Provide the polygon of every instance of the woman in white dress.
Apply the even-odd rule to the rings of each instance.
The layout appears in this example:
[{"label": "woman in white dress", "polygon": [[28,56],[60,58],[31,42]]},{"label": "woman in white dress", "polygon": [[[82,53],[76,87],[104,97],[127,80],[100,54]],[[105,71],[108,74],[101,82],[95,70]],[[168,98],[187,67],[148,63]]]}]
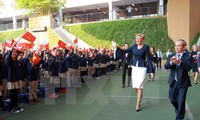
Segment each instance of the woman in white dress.
[{"label": "woman in white dress", "polygon": [[134,58],[132,62],[132,86],[135,91],[137,95],[136,112],[140,111],[141,104],[143,93],[143,88],[146,75],[147,72],[151,74],[151,77],[153,77],[153,68],[151,58],[150,59],[149,46],[144,44],[143,43],[144,39],[144,35],[142,34],[137,34],[136,37],[136,44],[135,44],[131,47],[129,49],[123,50],[119,48],[115,42],[112,42],[112,44],[116,49],[115,53],[115,57],[117,58],[126,53],[127,53],[131,52],[134,56],[133,58]]}]

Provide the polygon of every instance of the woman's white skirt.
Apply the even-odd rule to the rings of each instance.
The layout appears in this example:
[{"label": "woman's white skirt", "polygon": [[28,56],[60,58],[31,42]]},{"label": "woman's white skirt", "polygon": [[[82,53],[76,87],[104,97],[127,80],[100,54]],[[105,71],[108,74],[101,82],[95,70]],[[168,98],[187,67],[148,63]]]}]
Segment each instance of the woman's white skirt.
[{"label": "woman's white skirt", "polygon": [[132,76],[131,74],[132,82],[132,88],[141,88],[142,89],[144,85],[145,81],[146,74],[147,68],[145,67],[138,67],[132,66]]}]

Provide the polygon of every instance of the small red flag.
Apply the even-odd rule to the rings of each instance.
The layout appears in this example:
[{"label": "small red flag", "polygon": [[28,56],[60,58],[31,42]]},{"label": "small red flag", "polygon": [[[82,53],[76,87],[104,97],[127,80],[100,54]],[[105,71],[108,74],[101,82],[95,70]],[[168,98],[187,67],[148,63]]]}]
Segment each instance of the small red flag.
[{"label": "small red flag", "polygon": [[69,47],[67,44],[66,49],[71,50],[75,49],[73,47],[73,46],[70,45]]},{"label": "small red flag", "polygon": [[12,41],[8,42],[6,40],[5,45],[6,47],[11,48],[15,41],[12,39]]},{"label": "small red flag", "polygon": [[23,34],[21,38],[23,38],[28,41],[30,42],[34,42],[36,38],[36,37],[31,34],[31,33],[27,31],[27,32]]},{"label": "small red flag", "polygon": [[22,47],[15,47],[16,50],[20,52],[24,52],[24,48]]},{"label": "small red flag", "polygon": [[50,51],[48,50],[50,50],[49,43],[46,44],[42,45],[44,44],[40,45],[39,51],[46,50]]},{"label": "small red flag", "polygon": [[39,56],[38,55],[34,53],[33,58],[33,63],[36,64],[41,60]]},{"label": "small red flag", "polygon": [[65,49],[66,43],[60,40],[58,42],[59,47],[63,48],[64,49]]},{"label": "small red flag", "polygon": [[74,44],[77,44],[78,42],[78,38],[77,38],[74,40]]},{"label": "small red flag", "polygon": [[49,43],[48,42],[45,46],[44,45],[45,49],[49,51],[50,49]]},{"label": "small red flag", "polygon": [[26,42],[26,49],[30,49],[33,48],[34,44],[32,43],[27,44]]},{"label": "small red flag", "polygon": [[73,50],[74,48],[71,44],[70,46],[70,50]]}]

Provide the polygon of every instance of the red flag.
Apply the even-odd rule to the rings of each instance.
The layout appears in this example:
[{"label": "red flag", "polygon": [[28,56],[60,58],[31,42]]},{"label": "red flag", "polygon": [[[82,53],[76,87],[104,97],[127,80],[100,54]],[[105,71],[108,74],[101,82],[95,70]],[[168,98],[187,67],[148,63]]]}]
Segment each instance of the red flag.
[{"label": "red flag", "polygon": [[11,48],[15,42],[12,38],[11,44]]},{"label": "red flag", "polygon": [[50,50],[49,43],[48,42],[45,46],[44,45],[45,49],[49,51]]},{"label": "red flag", "polygon": [[12,39],[12,41],[8,42],[6,40],[5,45],[5,46],[11,48],[15,41]]},{"label": "red flag", "polygon": [[22,47],[15,47],[16,50],[20,52],[24,52],[24,48]]},{"label": "red flag", "polygon": [[27,44],[26,42],[26,49],[30,49],[33,48],[34,44],[32,43]]},{"label": "red flag", "polygon": [[25,48],[26,47],[26,43],[24,42],[18,42],[16,46],[19,47],[24,47]]},{"label": "red flag", "polygon": [[59,47],[60,47],[64,49],[66,45],[66,43],[60,40],[58,42]]},{"label": "red flag", "polygon": [[78,38],[77,38],[74,40],[74,44],[77,44],[78,42]]},{"label": "red flag", "polygon": [[33,58],[33,63],[36,64],[41,60],[39,56],[38,55],[34,53]]},{"label": "red flag", "polygon": [[69,50],[69,46],[67,45],[64,47]]},{"label": "red flag", "polygon": [[71,50],[75,49],[72,47],[74,46],[69,45],[71,46],[66,46],[66,49]]},{"label": "red flag", "polygon": [[70,50],[73,50],[74,49],[72,45],[70,45]]},{"label": "red flag", "polygon": [[46,50],[50,51],[48,50],[50,50],[49,43],[48,43],[44,45],[40,45],[39,51]]},{"label": "red flag", "polygon": [[36,37],[31,34],[31,33],[27,31],[27,32],[23,34],[21,38],[23,38],[30,42],[34,42],[36,38]]}]

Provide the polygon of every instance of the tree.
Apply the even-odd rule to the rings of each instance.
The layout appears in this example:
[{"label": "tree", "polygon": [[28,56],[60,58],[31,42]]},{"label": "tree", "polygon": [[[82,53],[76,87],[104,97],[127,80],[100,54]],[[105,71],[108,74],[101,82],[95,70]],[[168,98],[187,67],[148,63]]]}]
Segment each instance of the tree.
[{"label": "tree", "polygon": [[40,16],[47,15],[49,15],[56,12],[62,7],[64,7],[64,5],[66,2],[66,0],[15,0],[17,4],[17,6],[18,8],[28,10],[28,13],[31,14],[36,14]]}]

